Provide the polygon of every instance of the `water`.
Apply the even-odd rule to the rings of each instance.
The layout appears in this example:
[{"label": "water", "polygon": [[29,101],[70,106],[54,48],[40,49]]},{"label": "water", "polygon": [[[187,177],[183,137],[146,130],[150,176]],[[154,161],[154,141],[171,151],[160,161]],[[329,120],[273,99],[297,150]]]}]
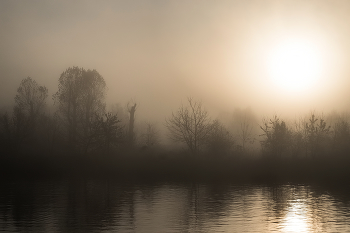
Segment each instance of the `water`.
[{"label": "water", "polygon": [[22,181],[2,182],[0,186],[0,232],[350,232],[350,193],[346,187],[335,189],[316,186],[302,185],[245,185],[193,183],[161,183],[135,184],[106,181],[92,180],[88,181]]}]

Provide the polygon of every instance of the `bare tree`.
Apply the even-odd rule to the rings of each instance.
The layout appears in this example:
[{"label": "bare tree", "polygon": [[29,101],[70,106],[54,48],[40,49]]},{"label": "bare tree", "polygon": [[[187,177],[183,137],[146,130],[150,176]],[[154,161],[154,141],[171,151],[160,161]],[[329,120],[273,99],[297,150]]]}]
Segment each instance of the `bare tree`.
[{"label": "bare tree", "polygon": [[155,125],[151,123],[146,123],[146,127],[145,131],[142,135],[143,142],[144,144],[144,148],[149,148],[157,144],[159,140],[158,132],[156,129]]},{"label": "bare tree", "polygon": [[254,144],[256,132],[255,131],[256,118],[254,114],[251,110],[250,108],[242,109],[236,108],[233,113],[233,119],[232,124],[233,128],[236,133],[238,141],[237,149],[242,150],[240,151],[245,151],[248,143],[250,144]]},{"label": "bare tree", "polygon": [[197,154],[201,146],[206,143],[206,139],[212,130],[212,123],[209,117],[208,113],[202,106],[201,102],[195,102],[192,98],[188,98],[189,107],[181,106],[175,114],[174,111],[169,119],[166,119],[166,126],[169,131],[169,136],[173,141],[185,143],[193,154]]},{"label": "bare tree", "polygon": [[239,134],[238,134],[242,144],[242,150],[245,151],[246,145],[248,143],[254,143],[255,138],[254,138],[252,133],[253,127],[248,121],[245,117],[242,122],[240,124],[240,129]]},{"label": "bare tree", "polygon": [[129,145],[132,146],[134,145],[135,139],[134,128],[135,116],[136,108],[137,104],[135,102],[134,104],[130,106],[130,102],[129,104],[128,102],[127,107],[129,114],[129,124],[128,133]]}]

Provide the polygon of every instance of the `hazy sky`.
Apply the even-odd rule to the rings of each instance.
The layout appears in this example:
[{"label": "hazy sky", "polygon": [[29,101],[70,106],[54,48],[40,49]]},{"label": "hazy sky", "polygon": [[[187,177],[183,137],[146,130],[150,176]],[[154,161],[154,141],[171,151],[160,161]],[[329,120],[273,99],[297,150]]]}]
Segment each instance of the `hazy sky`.
[{"label": "hazy sky", "polygon": [[[154,115],[164,117],[181,104],[189,95],[202,100],[208,109],[220,111],[231,111],[236,107],[250,107],[258,113],[271,114],[275,112],[284,114],[315,109],[319,111],[340,110],[350,108],[350,1],[177,1],[127,1],[24,1],[0,0],[0,73],[1,77],[0,96],[0,105],[12,104],[17,87],[22,79],[30,76],[49,89],[50,98],[57,90],[59,76],[67,67],[78,66],[87,69],[96,69],[104,78],[109,89],[107,94],[108,104],[119,103],[124,104],[132,98],[140,105],[138,112],[148,118]],[[271,52],[280,41],[292,38],[299,38],[317,46],[318,55],[322,61],[322,73],[314,84],[302,92],[287,92],[272,81],[267,70]]]}]

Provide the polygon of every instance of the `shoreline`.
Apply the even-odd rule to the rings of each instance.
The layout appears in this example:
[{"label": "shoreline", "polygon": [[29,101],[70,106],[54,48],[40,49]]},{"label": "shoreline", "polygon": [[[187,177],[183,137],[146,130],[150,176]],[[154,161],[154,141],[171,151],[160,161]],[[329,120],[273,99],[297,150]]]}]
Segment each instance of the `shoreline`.
[{"label": "shoreline", "polygon": [[74,179],[78,178],[89,179],[109,179],[121,181],[192,181],[215,182],[254,183],[323,183],[334,185],[345,185],[350,184],[350,170],[348,164],[350,164],[350,159],[346,158],[332,158],[326,157],[313,159],[297,158],[286,158],[274,159],[263,157],[255,158],[233,157],[190,157],[179,154],[180,155],[164,156],[128,155],[112,157],[110,156],[94,156],[70,155],[50,157],[41,155],[33,156],[23,155],[4,158],[0,158],[0,180],[17,179]]}]

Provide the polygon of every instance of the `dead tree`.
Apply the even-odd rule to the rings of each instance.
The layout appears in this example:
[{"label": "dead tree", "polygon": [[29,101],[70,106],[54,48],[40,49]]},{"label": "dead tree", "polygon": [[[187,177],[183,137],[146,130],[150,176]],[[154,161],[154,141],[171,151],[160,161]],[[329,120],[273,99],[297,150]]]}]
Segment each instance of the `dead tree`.
[{"label": "dead tree", "polygon": [[130,146],[133,146],[135,140],[134,129],[135,113],[137,104],[135,102],[130,108],[129,102],[127,105],[128,111],[130,115],[129,116],[129,122],[128,137],[128,141]]}]

